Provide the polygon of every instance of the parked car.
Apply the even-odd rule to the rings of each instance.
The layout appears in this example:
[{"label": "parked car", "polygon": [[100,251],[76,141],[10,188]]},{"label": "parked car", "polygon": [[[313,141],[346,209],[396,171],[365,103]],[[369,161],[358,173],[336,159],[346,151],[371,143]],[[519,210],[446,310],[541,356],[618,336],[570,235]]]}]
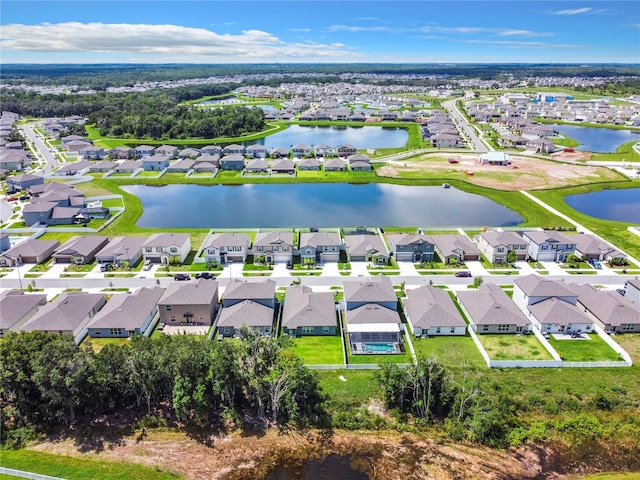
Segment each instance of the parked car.
[{"label": "parked car", "polygon": [[191,278],[189,274],[183,273],[176,273],[174,276],[174,280],[177,281],[186,281],[191,280]]},{"label": "parked car", "polygon": [[106,272],[111,270],[112,266],[112,264],[108,263],[104,263],[100,265],[100,271],[102,272]]},{"label": "parked car", "polygon": [[215,279],[215,275],[210,272],[199,272],[201,273],[197,273],[195,276],[196,279]]},{"label": "parked car", "polygon": [[601,269],[602,267],[602,266],[599,260],[595,260],[595,258],[592,262],[592,266],[596,269]]},{"label": "parked car", "polygon": [[472,276],[471,272],[467,271],[458,271],[460,272],[456,272],[455,275],[457,277],[472,277]]},{"label": "parked car", "polygon": [[145,260],[143,267],[143,270],[146,271],[150,270],[152,268],[152,264],[150,260]]}]

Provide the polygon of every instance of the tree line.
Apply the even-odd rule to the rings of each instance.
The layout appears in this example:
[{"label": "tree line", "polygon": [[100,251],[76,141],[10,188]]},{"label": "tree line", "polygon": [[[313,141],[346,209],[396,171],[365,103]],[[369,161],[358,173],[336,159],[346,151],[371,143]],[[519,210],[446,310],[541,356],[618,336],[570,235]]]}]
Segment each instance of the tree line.
[{"label": "tree line", "polygon": [[108,344],[97,353],[89,346],[76,346],[71,337],[39,332],[9,334],[0,344],[0,356],[4,365],[0,371],[1,415],[0,430],[2,445],[19,445],[38,431],[46,431],[51,427],[85,422],[103,415],[132,410],[142,414],[173,418],[177,421],[203,426],[232,422],[236,425],[321,425],[327,420],[317,377],[292,353],[288,339],[266,338],[246,329],[240,341],[210,342],[187,335],[163,335],[151,338],[136,336],[124,345]]}]

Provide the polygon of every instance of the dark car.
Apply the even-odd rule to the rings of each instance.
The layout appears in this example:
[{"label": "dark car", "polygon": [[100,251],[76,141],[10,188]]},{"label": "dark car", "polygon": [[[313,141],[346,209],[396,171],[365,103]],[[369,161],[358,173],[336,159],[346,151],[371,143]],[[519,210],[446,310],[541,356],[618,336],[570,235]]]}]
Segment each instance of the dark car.
[{"label": "dark car", "polygon": [[197,273],[195,276],[196,279],[215,279],[215,276],[210,272],[200,272],[202,273]]},{"label": "dark car", "polygon": [[472,276],[471,272],[467,271],[458,271],[460,272],[456,272],[455,275],[457,277],[472,277]]},{"label": "dark car", "polygon": [[174,280],[177,281],[186,281],[191,280],[191,278],[189,274],[183,273],[176,273],[174,276]]}]

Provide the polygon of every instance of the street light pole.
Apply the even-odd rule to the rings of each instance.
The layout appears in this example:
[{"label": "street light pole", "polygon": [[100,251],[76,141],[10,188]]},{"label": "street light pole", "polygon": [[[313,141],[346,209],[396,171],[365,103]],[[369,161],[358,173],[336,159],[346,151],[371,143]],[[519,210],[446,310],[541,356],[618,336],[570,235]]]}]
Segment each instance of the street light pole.
[{"label": "street light pole", "polygon": [[129,274],[131,272],[131,268],[129,252],[129,248],[127,247],[125,247],[125,251],[127,255],[127,262]]},{"label": "street light pole", "polygon": [[22,264],[22,260],[21,257],[18,257],[18,262],[19,262],[17,266],[18,276],[20,290],[23,290],[23,288],[20,273],[20,264]]}]

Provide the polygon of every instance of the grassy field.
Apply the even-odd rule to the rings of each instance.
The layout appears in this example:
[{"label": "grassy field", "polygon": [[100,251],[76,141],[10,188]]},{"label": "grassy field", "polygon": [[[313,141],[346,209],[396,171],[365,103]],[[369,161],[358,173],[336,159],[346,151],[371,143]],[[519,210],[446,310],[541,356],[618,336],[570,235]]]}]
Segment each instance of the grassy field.
[{"label": "grassy field", "polygon": [[418,356],[434,356],[441,364],[451,367],[457,367],[465,363],[471,366],[478,367],[482,367],[486,365],[475,344],[470,336],[438,336],[431,338],[423,338],[417,339],[413,336],[412,341],[415,351]]},{"label": "grassy field", "polygon": [[13,451],[3,450],[1,455],[2,459],[2,466],[26,471],[75,480],[127,480],[131,479],[142,480],[155,480],[176,479],[183,478],[170,472],[165,472],[144,465],[130,464],[119,462],[95,460],[85,456],[81,458],[47,454],[28,450],[19,450]]},{"label": "grassy field", "polygon": [[554,360],[551,355],[534,335],[485,334],[478,335],[480,341],[492,360]]},{"label": "grassy field", "polygon": [[305,364],[337,364],[342,365],[344,362],[341,337],[338,334],[333,336],[306,336],[293,339],[294,346],[293,350],[295,354],[302,358]]},{"label": "grassy field", "polygon": [[91,346],[95,353],[99,352],[103,348],[108,345],[112,345],[121,346],[126,344],[131,340],[127,338],[93,338],[88,335],[82,343],[82,344]]},{"label": "grassy field", "polygon": [[551,334],[549,341],[553,348],[559,353],[563,360],[573,362],[614,360],[620,360],[618,353],[613,350],[596,334],[588,334],[590,340],[556,340]]}]

